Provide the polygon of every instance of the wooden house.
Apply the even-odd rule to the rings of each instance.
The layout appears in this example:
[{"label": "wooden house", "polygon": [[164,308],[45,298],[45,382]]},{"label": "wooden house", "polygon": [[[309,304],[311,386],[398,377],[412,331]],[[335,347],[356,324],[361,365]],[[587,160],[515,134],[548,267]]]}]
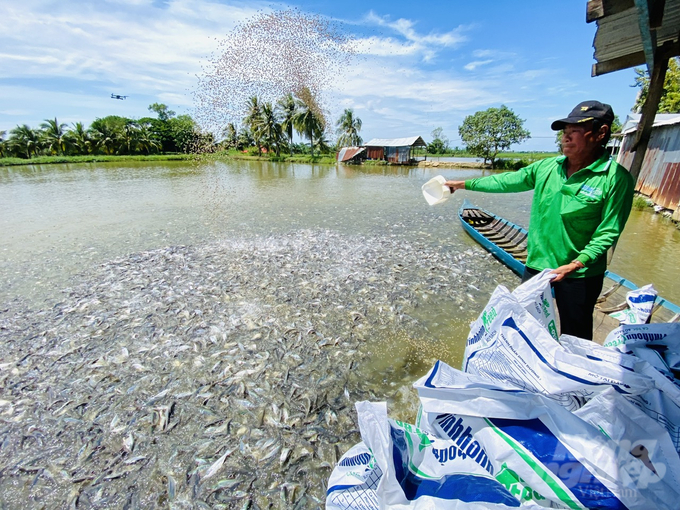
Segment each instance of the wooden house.
[{"label": "wooden house", "polygon": [[426,147],[427,145],[419,135],[412,137],[391,139],[382,139],[376,138],[371,140],[363,146],[366,148],[366,159],[377,160],[383,160],[391,163],[402,164],[408,164],[413,163],[416,159],[413,148],[418,147]]}]

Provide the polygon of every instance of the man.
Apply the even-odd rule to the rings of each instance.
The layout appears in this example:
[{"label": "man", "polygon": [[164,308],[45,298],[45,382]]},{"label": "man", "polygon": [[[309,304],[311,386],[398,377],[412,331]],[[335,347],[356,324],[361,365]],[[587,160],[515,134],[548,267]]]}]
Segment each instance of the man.
[{"label": "man", "polygon": [[614,116],[611,106],[595,101],[585,101],[576,106],[568,116],[552,123],[552,130],[562,130],[562,156],[540,160],[520,170],[466,181],[446,181],[452,192],[459,189],[498,193],[534,190],[528,240],[528,256],[523,281],[544,269],[551,268],[554,274],[553,287],[561,325],[561,333],[592,340],[594,306],[602,289],[607,260],[607,250],[617,242],[629,215],[633,200],[634,180],[627,170],[612,160],[605,150]]}]

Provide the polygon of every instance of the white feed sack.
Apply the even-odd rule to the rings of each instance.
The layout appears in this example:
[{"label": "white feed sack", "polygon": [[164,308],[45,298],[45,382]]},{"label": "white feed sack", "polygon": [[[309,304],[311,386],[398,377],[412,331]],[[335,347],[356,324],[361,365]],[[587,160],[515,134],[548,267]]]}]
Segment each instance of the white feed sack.
[{"label": "white feed sack", "polygon": [[567,409],[576,410],[588,399],[613,385],[624,394],[634,394],[645,393],[655,386],[648,377],[624,369],[614,364],[593,360],[571,353],[553,339],[548,330],[527,311],[511,292],[498,285],[481,315],[472,325],[466,346],[463,365],[464,371],[496,381],[509,382],[526,391],[545,395],[555,400]]},{"label": "white feed sack", "polygon": [[329,479],[326,508],[331,510],[424,509],[471,510],[513,508],[671,509],[680,507],[680,388],[672,374],[680,360],[680,325],[623,326],[611,334],[606,347],[568,335],[554,339],[554,310],[549,288],[550,276],[545,272],[512,293],[499,285],[471,331],[466,348],[463,372],[440,362],[416,383],[421,408],[415,426],[389,419],[385,403],[357,403],[362,442],[344,454]]}]

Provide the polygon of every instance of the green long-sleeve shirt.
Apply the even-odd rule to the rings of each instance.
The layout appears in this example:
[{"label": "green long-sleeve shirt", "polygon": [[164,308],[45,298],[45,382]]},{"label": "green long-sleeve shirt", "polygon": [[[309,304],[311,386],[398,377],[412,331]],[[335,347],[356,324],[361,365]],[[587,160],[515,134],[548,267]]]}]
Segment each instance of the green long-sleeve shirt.
[{"label": "green long-sleeve shirt", "polygon": [[602,274],[606,269],[606,252],[618,239],[630,214],[634,190],[634,180],[626,169],[605,155],[592,164],[576,172],[567,179],[566,157],[549,158],[534,163],[516,172],[511,172],[469,180],[465,184],[465,189],[469,190],[498,193],[534,190],[529,229],[527,266],[538,271],[548,268],[556,268],[577,259],[586,266],[569,275],[573,277],[584,277]]}]

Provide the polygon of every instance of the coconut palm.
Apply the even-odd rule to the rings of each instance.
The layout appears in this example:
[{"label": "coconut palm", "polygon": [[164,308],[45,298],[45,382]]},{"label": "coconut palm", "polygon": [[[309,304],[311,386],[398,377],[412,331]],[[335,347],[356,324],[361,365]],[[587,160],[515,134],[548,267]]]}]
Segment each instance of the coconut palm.
[{"label": "coconut palm", "polygon": [[111,155],[115,153],[121,137],[120,134],[111,123],[100,120],[102,119],[97,119],[92,124],[90,128],[97,146],[99,148],[107,155]]},{"label": "coconut palm", "polygon": [[314,138],[318,149],[320,153],[327,153],[331,152],[331,142],[326,138],[326,132],[321,130],[314,131]]},{"label": "coconut palm", "polygon": [[270,154],[273,147],[277,157],[280,156],[280,147],[283,137],[282,127],[279,123],[276,117],[275,111],[271,103],[266,102],[261,105],[261,110],[260,117],[257,119],[255,127],[268,151]]},{"label": "coconut palm", "polygon": [[279,99],[276,106],[279,117],[281,120],[281,125],[282,131],[287,135],[291,157],[293,154],[293,141],[294,119],[296,108],[296,104],[295,99],[291,93],[289,93],[281,99]]},{"label": "coconut palm", "polygon": [[257,96],[253,96],[248,99],[247,114],[243,121],[244,125],[248,127],[250,131],[258,150],[258,156],[261,156],[260,134],[257,127],[261,116],[261,105]]},{"label": "coconut palm", "polygon": [[222,130],[222,134],[223,138],[222,144],[228,149],[236,147],[237,145],[238,132],[236,126],[232,123],[228,123],[226,127]]},{"label": "coconut palm", "polygon": [[6,131],[2,130],[1,132],[0,130],[0,157],[4,157],[7,155],[9,147],[7,140],[5,139]]},{"label": "coconut palm", "polygon": [[355,117],[352,109],[345,109],[343,113],[336,123],[336,132],[338,135],[338,146],[357,146],[361,145],[363,141],[361,136],[359,135],[362,125],[362,121],[357,117]]},{"label": "coconut palm", "polygon": [[121,135],[121,145],[119,148],[119,154],[122,150],[126,154],[132,154],[134,149],[137,144],[138,130],[138,126],[136,122],[131,120],[127,120],[124,125]]},{"label": "coconut palm", "polygon": [[298,134],[306,136],[310,143],[310,147],[312,158],[314,155],[314,142],[315,134],[325,131],[325,123],[320,109],[313,96],[312,92],[305,87],[298,95],[296,102],[296,111],[293,120],[294,126]]},{"label": "coconut palm", "polygon": [[85,128],[83,122],[74,123],[73,128],[68,131],[67,135],[69,143],[75,153],[82,155],[88,154],[92,152],[94,147],[94,143],[89,133]]},{"label": "coconut palm", "polygon": [[45,119],[45,122],[41,123],[42,132],[42,136],[46,146],[50,153],[55,154],[65,154],[68,139],[67,134],[67,125],[63,123],[59,124],[55,116],[55,119]]},{"label": "coconut palm", "polygon": [[250,132],[247,128],[242,128],[239,132],[237,138],[236,147],[240,150],[242,150],[249,146],[253,145],[254,141],[252,136]]},{"label": "coconut palm", "polygon": [[8,141],[13,152],[23,155],[30,159],[31,155],[36,155],[40,145],[40,135],[38,131],[31,129],[26,123],[22,126],[18,126],[10,131],[10,137]]},{"label": "coconut palm", "polygon": [[162,144],[155,138],[153,133],[148,125],[141,125],[137,133],[137,148],[142,151],[143,151],[148,155],[153,150],[160,150]]}]

